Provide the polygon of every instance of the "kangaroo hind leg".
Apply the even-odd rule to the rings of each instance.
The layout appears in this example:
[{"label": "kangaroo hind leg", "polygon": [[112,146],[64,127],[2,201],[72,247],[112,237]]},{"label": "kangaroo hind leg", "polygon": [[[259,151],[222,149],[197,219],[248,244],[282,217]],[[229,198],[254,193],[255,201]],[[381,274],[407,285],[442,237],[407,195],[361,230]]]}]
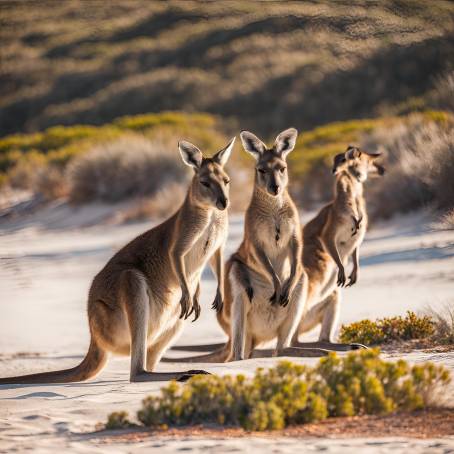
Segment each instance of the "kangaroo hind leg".
[{"label": "kangaroo hind leg", "polygon": [[338,343],[334,342],[334,335],[337,325],[339,315],[340,303],[340,291],[336,288],[332,293],[327,296],[324,300],[313,307],[306,316],[308,321],[303,320],[300,326],[300,333],[307,330],[303,328],[313,328],[316,324],[321,323],[321,329],[318,342],[293,342],[291,346],[302,348],[317,348],[335,351],[345,351],[354,350],[362,348],[368,348],[363,345],[354,343],[350,344]]},{"label": "kangaroo hind leg", "polygon": [[[176,372],[154,372],[146,370],[147,339],[149,322],[149,298],[147,290],[147,285],[145,277],[139,272],[134,270],[126,270],[122,272],[120,285],[121,289],[120,298],[127,315],[131,342],[131,357],[130,382],[151,381],[184,380],[197,373],[207,373],[203,371],[189,371],[180,373]],[[157,347],[162,351],[166,347],[158,344]],[[157,358],[160,357],[161,352],[156,352]]]}]

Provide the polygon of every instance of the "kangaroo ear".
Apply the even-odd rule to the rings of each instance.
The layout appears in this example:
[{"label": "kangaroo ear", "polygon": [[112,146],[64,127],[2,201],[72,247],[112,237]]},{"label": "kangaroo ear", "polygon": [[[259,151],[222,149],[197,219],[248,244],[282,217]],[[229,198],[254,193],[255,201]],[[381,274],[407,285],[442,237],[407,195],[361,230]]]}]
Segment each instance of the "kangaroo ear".
[{"label": "kangaroo ear", "polygon": [[333,169],[332,170],[333,174],[337,174],[338,170],[339,167],[347,161],[347,160],[346,156],[347,152],[346,153],[342,153],[338,154],[334,157]]},{"label": "kangaroo ear", "polygon": [[385,173],[385,167],[375,162],[373,162],[373,166],[375,167],[378,174],[378,175],[383,176]]},{"label": "kangaroo ear", "polygon": [[375,159],[376,159],[382,156],[382,153],[378,152],[373,153],[367,152],[365,152],[370,158]]},{"label": "kangaroo ear", "polygon": [[274,147],[277,152],[281,154],[281,157],[285,159],[288,154],[294,149],[296,142],[298,131],[294,128],[289,128],[278,135],[275,141]]},{"label": "kangaroo ear", "polygon": [[257,160],[258,160],[261,155],[266,151],[266,145],[257,137],[252,133],[248,131],[241,131],[240,136],[244,150],[249,153]]},{"label": "kangaroo ear", "polygon": [[345,154],[346,154],[346,158],[349,159],[359,158],[360,157],[362,153],[358,147],[355,147],[351,145],[349,145]]},{"label": "kangaroo ear", "polygon": [[236,137],[233,137],[226,147],[215,154],[212,159],[216,162],[223,167],[227,162],[232,152]]},{"label": "kangaroo ear", "polygon": [[180,153],[185,164],[194,168],[195,169],[199,169],[201,165],[203,160],[203,156],[201,151],[194,145],[189,142],[185,141],[178,141],[178,145]]}]

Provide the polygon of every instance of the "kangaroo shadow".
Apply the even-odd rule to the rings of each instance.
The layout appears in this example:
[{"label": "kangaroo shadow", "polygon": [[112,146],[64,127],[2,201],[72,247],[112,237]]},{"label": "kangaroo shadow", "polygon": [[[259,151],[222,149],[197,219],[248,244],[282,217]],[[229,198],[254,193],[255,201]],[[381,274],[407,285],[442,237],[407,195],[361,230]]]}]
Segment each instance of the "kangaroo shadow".
[{"label": "kangaroo shadow", "polygon": [[361,261],[361,266],[371,266],[385,263],[402,262],[415,262],[446,259],[454,257],[454,244],[441,247],[418,248],[396,251],[387,252],[374,255],[365,256]]}]

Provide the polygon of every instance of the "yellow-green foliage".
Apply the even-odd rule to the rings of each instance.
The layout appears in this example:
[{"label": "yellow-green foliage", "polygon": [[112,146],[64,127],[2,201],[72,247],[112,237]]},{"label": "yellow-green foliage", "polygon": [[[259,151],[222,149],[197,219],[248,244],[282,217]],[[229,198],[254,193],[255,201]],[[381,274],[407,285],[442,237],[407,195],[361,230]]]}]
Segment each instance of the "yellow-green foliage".
[{"label": "yellow-green foliage", "polygon": [[108,430],[122,429],[130,427],[132,425],[128,418],[128,413],[124,411],[119,411],[121,412],[115,412],[111,413],[108,417],[108,420],[105,426]]},{"label": "yellow-green foliage", "polygon": [[146,397],[137,415],[140,422],[147,427],[172,426],[215,423],[223,425],[240,426],[247,430],[268,430],[279,429],[292,425],[322,420],[328,417],[370,414],[383,414],[398,410],[414,410],[426,407],[438,386],[448,383],[450,378],[446,368],[429,363],[412,366],[402,360],[395,362],[385,361],[380,358],[378,349],[350,353],[342,358],[333,353],[323,359],[314,368],[285,361],[268,370],[258,369],[254,377],[248,378],[242,375],[232,376],[201,375],[192,377],[184,386],[174,382],[161,389],[160,395]]},{"label": "yellow-green foliage", "polygon": [[[294,152],[289,155],[289,159],[291,163],[293,172],[298,177],[303,177],[316,165],[323,164],[331,168],[333,157],[337,154],[343,152],[349,144],[359,144],[361,137],[379,127],[390,127],[403,122],[405,123],[409,117],[386,117],[384,118],[351,120],[347,121],[331,123],[300,134]],[[434,111],[426,111],[419,114],[424,121],[433,121],[441,124],[445,124],[453,117],[446,112]]]},{"label": "yellow-green foliage", "polygon": [[51,127],[40,133],[11,135],[0,139],[0,171],[5,175],[15,166],[24,164],[31,158],[36,159],[37,155],[42,156],[43,163],[64,166],[74,157],[83,153],[95,146],[102,143],[110,142],[133,131],[142,133],[151,140],[175,143],[175,148],[178,139],[183,138],[193,141],[201,148],[212,152],[223,144],[225,139],[218,126],[216,118],[207,114],[187,114],[176,112],[161,112],[163,113],[122,117],[109,124],[101,126],[76,125],[67,127],[61,126]]},{"label": "yellow-green foliage", "polygon": [[431,337],[435,332],[435,323],[430,316],[417,316],[413,311],[408,311],[405,317],[399,316],[380,319],[373,321],[367,319],[341,326],[340,337],[341,342],[350,343],[360,343],[370,345],[384,344],[394,341],[402,341],[414,339],[423,339]]}]

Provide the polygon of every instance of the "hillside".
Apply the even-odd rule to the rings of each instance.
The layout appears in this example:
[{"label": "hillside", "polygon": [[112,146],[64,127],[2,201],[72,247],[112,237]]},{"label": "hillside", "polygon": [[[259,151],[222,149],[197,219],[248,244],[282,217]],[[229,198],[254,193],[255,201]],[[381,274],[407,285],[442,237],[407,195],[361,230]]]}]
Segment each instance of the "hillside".
[{"label": "hillside", "polygon": [[0,135],[38,131],[54,125],[90,124],[101,125],[121,116],[168,110],[188,112],[201,111],[235,119],[223,129],[236,127],[252,129],[267,136],[292,124],[303,130],[334,121],[402,113],[425,106],[436,77],[448,69],[454,51],[454,3],[441,1],[407,1],[359,2],[330,2],[326,1],[290,2],[219,1],[215,2],[120,0],[113,2],[76,0],[61,2],[43,1],[5,1],[0,4]]}]

